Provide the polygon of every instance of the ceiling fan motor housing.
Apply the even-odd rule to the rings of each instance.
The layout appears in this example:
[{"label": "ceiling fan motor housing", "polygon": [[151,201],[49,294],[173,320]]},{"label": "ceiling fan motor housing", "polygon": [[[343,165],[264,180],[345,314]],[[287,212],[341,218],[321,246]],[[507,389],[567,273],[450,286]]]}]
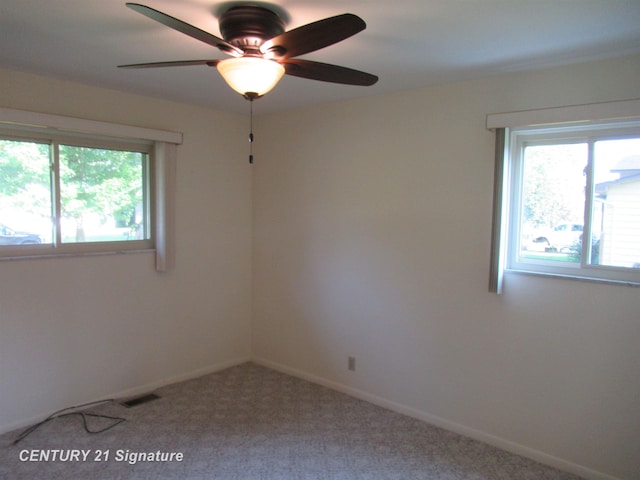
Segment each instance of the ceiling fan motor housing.
[{"label": "ceiling fan motor housing", "polygon": [[275,13],[265,8],[254,6],[237,6],[229,9],[220,17],[219,24],[220,31],[224,39],[231,44],[235,45],[245,50],[254,50],[258,51],[260,46],[267,40],[283,33],[285,25],[283,20]]}]

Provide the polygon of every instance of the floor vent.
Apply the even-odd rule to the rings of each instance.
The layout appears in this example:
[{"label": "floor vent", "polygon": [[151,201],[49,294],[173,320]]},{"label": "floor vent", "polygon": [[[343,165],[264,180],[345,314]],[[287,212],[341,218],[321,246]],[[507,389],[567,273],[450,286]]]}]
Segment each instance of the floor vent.
[{"label": "floor vent", "polygon": [[120,402],[120,404],[128,408],[140,405],[160,398],[158,395],[152,393],[150,394],[145,394],[140,396],[134,397],[128,400]]}]

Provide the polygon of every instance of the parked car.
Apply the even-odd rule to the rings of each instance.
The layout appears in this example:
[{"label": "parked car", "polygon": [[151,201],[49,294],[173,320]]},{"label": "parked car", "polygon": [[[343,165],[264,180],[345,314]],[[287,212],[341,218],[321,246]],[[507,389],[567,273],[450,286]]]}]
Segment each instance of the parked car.
[{"label": "parked car", "polygon": [[546,251],[550,251],[565,252],[573,246],[582,241],[583,228],[583,224],[561,224],[550,230],[536,233],[532,241],[535,243],[544,245]]},{"label": "parked car", "polygon": [[42,243],[42,238],[38,234],[14,230],[0,223],[0,245],[15,245],[38,244]]}]

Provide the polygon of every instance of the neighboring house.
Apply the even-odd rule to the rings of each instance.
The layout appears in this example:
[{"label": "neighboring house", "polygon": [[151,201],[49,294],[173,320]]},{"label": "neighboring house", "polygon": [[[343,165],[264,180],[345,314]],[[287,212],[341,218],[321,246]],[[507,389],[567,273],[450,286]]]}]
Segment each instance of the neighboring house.
[{"label": "neighboring house", "polygon": [[620,160],[610,172],[621,175],[618,179],[602,183],[596,185],[596,196],[602,205],[602,234],[600,242],[600,264],[605,265],[640,268],[640,154]]}]

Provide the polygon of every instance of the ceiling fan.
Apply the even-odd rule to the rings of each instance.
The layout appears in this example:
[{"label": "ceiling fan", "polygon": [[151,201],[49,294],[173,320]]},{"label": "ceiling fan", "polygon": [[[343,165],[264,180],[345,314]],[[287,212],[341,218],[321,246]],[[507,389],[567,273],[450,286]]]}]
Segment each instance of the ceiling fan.
[{"label": "ceiling fan", "polygon": [[348,68],[330,64],[294,58],[320,49],[341,41],[365,29],[366,23],[356,15],[348,13],[331,17],[285,31],[283,19],[275,12],[262,6],[248,5],[237,5],[229,8],[219,17],[219,26],[223,39],[176,18],[147,6],[135,3],[126,3],[127,7],[164,25],[217,48],[233,58],[221,59],[188,60],[121,65],[120,68],[144,68],[205,65],[216,68],[231,87],[250,101],[262,96],[273,88],[284,74],[303,78],[348,85],[369,86],[377,82],[378,76]]}]

